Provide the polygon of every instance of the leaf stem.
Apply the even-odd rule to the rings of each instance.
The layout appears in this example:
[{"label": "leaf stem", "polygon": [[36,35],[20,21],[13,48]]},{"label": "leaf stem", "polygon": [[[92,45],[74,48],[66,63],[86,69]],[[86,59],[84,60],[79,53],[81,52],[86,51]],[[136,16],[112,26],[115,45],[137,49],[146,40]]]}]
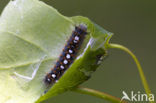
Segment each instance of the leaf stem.
[{"label": "leaf stem", "polygon": [[113,103],[127,103],[128,102],[123,101],[121,102],[120,99],[120,98],[115,97],[105,93],[95,90],[88,88],[80,87],[78,87],[72,90],[72,91],[80,93],[89,95],[104,99],[109,101]]},{"label": "leaf stem", "polygon": [[[126,52],[130,55],[131,55],[137,66],[140,76],[142,83],[144,87],[145,91],[149,97],[150,93],[151,95],[151,91],[148,84],[145,76],[142,68],[136,56],[127,48],[121,45],[117,44],[110,44],[109,43],[108,48],[116,48],[122,50]],[[153,102],[151,101],[151,103],[155,103]]]}]

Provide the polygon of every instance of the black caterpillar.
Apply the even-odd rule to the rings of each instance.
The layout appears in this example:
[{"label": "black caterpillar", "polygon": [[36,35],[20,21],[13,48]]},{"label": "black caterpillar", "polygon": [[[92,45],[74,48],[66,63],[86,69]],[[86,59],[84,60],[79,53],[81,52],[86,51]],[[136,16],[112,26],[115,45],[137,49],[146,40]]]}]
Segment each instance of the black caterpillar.
[{"label": "black caterpillar", "polygon": [[58,60],[55,65],[51,70],[46,76],[45,79],[45,83],[48,84],[52,84],[58,81],[58,80],[69,67],[73,62],[76,57],[78,51],[84,39],[86,34],[87,34],[87,27],[85,25],[81,24],[79,26],[75,26],[75,30],[73,31],[71,36],[67,42]]}]

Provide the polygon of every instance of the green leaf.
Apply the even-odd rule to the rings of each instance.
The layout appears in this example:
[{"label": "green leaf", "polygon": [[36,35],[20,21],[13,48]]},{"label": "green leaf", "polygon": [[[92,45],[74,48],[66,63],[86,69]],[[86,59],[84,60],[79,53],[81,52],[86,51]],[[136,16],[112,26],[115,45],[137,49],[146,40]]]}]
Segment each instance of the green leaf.
[{"label": "green leaf", "polygon": [[[91,22],[88,18],[83,17],[79,16],[73,17],[66,17],[62,15],[55,9],[38,0],[17,0],[11,1],[9,3],[5,8],[0,18],[0,85],[0,103],[30,103],[39,102],[51,97],[57,95],[73,88],[79,85],[88,79],[91,75],[97,68],[100,64],[98,60],[98,56],[106,55],[107,45],[112,33],[108,32],[104,30],[96,24]],[[74,62],[70,67],[59,80],[58,82],[54,84],[51,88],[47,88],[44,82],[44,77],[50,70],[54,65],[56,61],[63,49],[66,42],[70,36],[75,26],[81,24],[87,25],[87,30],[88,34],[85,39],[82,46],[79,51],[77,58]],[[45,91],[49,91],[46,94]]]}]

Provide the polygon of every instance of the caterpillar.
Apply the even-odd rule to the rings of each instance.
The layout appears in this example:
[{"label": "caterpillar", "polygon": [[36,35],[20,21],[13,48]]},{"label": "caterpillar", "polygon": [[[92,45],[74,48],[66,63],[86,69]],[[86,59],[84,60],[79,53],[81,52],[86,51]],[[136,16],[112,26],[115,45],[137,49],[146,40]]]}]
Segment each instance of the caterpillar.
[{"label": "caterpillar", "polygon": [[53,84],[59,80],[59,79],[70,66],[73,62],[76,57],[77,54],[79,49],[82,44],[82,43],[84,40],[85,36],[87,33],[87,29],[86,25],[81,24],[77,26],[76,25],[74,31],[72,31],[72,34],[68,40],[58,60],[54,66],[48,74],[47,72],[47,76],[46,74],[44,82],[49,85],[52,84]]}]

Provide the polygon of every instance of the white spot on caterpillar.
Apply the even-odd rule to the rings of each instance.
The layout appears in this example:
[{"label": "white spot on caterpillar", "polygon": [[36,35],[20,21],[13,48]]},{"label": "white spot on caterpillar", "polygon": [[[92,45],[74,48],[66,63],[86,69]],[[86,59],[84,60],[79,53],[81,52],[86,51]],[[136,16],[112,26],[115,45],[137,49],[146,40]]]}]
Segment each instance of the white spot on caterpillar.
[{"label": "white spot on caterpillar", "polygon": [[75,36],[75,40],[78,41],[79,39],[79,37],[77,36]]},{"label": "white spot on caterpillar", "polygon": [[69,51],[70,54],[73,53],[73,52],[70,48]]},{"label": "white spot on caterpillar", "polygon": [[68,62],[66,59],[62,62],[65,64],[69,63]]},{"label": "white spot on caterpillar", "polygon": [[70,59],[71,55],[70,57],[70,54],[67,54],[66,57],[68,59]]},{"label": "white spot on caterpillar", "polygon": [[62,65],[59,67],[62,69],[64,69],[64,66]]},{"label": "white spot on caterpillar", "polygon": [[51,81],[48,77],[47,81],[50,82]]},{"label": "white spot on caterpillar", "polygon": [[54,81],[57,83],[58,81],[59,80]]},{"label": "white spot on caterpillar", "polygon": [[56,75],[54,74],[50,75],[54,78],[56,78]]},{"label": "white spot on caterpillar", "polygon": [[74,43],[78,43],[78,41],[77,40],[73,40]]}]

